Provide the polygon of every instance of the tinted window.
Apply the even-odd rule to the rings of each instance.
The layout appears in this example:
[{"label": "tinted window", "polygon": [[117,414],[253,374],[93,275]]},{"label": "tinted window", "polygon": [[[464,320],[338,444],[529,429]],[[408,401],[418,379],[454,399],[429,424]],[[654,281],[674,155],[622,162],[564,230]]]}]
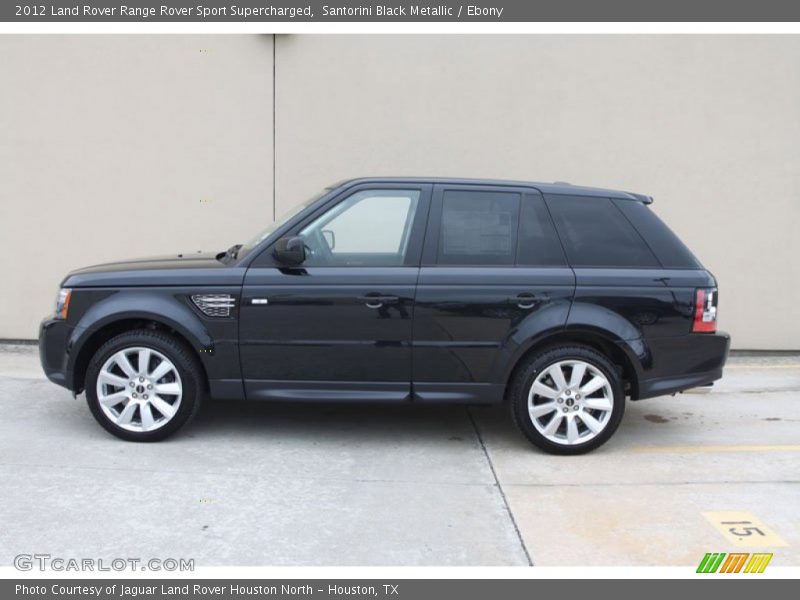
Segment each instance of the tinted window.
[{"label": "tinted window", "polygon": [[691,252],[681,241],[659,218],[650,208],[641,203],[622,200],[614,200],[615,205],[619,208],[638,231],[646,240],[648,245],[655,253],[659,261],[664,267],[673,268],[700,268],[700,264]]},{"label": "tinted window", "polygon": [[441,264],[458,265],[512,265],[515,259],[520,206],[520,195],[516,193],[480,191],[459,191],[444,191],[442,219],[437,262]]},{"label": "tinted window", "polygon": [[559,241],[543,198],[539,195],[525,194],[522,201],[520,217],[519,237],[516,263],[520,265],[539,266],[565,265],[566,263],[562,247]]},{"label": "tinted window", "polygon": [[659,267],[659,263],[641,237],[617,207],[608,198],[550,195],[547,198],[547,203],[565,247],[569,261],[574,266],[605,267]]}]

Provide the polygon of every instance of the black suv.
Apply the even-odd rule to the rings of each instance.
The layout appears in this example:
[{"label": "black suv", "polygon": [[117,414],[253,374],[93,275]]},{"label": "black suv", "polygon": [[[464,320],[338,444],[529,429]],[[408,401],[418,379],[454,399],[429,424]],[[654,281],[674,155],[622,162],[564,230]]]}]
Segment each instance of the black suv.
[{"label": "black suv", "polygon": [[203,397],[273,401],[351,401],[486,404],[508,402],[516,425],[531,442],[550,453],[579,454],[600,446],[614,433],[623,415],[626,397],[637,400],[707,385],[721,377],[730,337],[716,331],[717,292],[715,279],[648,207],[653,199],[638,194],[560,184],[429,178],[374,178],[350,180],[333,186],[292,211],[249,242],[216,254],[177,255],[95,266],[73,272],[63,281],[54,315],[41,323],[40,360],[49,379],[77,393],[85,390],[90,411],[106,430],[126,440],[151,441],[164,438],[191,420]]}]

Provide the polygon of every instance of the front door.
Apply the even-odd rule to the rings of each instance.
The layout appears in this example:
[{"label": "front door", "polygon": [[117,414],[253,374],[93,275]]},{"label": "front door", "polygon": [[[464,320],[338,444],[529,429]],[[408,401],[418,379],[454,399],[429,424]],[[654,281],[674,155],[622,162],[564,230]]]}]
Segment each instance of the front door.
[{"label": "front door", "polygon": [[344,191],[286,234],[305,238],[307,260],[299,267],[287,267],[276,263],[270,247],[253,264],[245,276],[240,316],[240,356],[248,399],[400,401],[410,399],[412,314],[431,185],[361,185]]}]

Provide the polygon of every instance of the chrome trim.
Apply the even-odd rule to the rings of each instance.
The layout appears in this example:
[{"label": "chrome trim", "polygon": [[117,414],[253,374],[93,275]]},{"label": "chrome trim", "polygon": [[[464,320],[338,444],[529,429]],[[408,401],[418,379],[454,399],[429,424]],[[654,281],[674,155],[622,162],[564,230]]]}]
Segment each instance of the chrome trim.
[{"label": "chrome trim", "polygon": [[236,306],[236,300],[231,294],[196,294],[191,296],[192,301],[199,310],[209,317],[229,317],[231,313],[231,309]]}]

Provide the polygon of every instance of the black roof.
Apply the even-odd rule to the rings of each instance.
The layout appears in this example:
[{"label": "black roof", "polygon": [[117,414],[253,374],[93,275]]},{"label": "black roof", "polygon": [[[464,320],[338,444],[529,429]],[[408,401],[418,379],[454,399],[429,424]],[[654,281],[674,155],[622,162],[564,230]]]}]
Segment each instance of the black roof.
[{"label": "black roof", "polygon": [[532,187],[538,189],[544,194],[592,196],[639,201],[648,204],[652,203],[652,197],[640,194],[618,190],[590,187],[578,186],[563,182],[550,183],[493,179],[457,178],[433,177],[364,177],[340,181],[329,187],[334,188],[365,183],[422,183],[468,185],[480,185],[526,187]]}]

